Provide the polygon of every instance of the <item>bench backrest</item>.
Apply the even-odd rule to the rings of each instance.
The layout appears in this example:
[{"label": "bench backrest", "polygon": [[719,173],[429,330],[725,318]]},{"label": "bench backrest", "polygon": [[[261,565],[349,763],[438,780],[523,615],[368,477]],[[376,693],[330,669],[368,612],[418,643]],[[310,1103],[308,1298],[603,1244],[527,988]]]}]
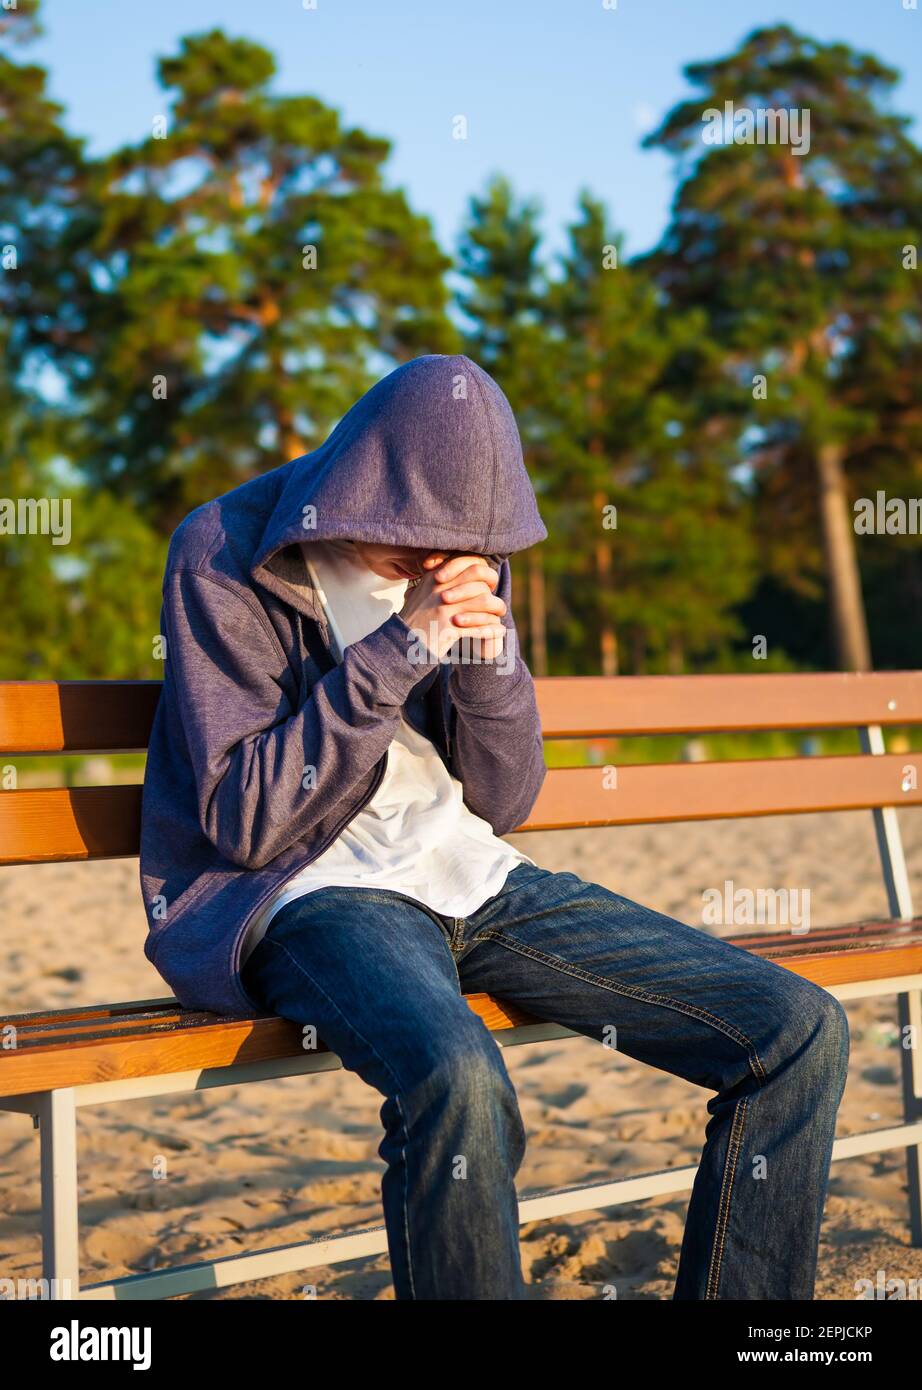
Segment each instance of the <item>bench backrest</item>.
[{"label": "bench backrest", "polygon": [[[544,738],[561,738],[859,728],[866,754],[551,769],[524,830],[591,827],[807,812],[922,805],[917,767],[922,755],[884,753],[882,727],[922,724],[922,671],[862,674],[791,674],[628,677],[553,677],[536,680]],[[25,754],[126,752],[146,749],[161,683],[152,681],[62,682],[0,682],[0,768]],[[0,796],[0,865],[118,857],[138,854],[141,788],[137,784],[99,787],[4,790]]]}]

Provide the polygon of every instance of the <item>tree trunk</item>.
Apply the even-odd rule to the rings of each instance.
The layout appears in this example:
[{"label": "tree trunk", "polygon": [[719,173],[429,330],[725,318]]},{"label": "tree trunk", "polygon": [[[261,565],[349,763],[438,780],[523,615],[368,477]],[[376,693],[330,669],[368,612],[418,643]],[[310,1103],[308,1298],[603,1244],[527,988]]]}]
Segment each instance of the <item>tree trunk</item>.
[{"label": "tree trunk", "polygon": [[838,670],[867,671],[871,669],[870,647],[855,546],[855,534],[849,513],[841,446],[833,441],[820,446],[816,454],[821,522],[826,562],[831,624]]},{"label": "tree trunk", "polygon": [[282,457],[287,461],[303,455],[306,451],[304,443],[295,425],[292,412],[281,408],[277,413],[277,420],[279,435],[279,445]]},{"label": "tree trunk", "polygon": [[[595,572],[598,599],[597,610],[601,672],[604,677],[618,675],[618,642],[614,626],[603,602],[611,587],[611,548],[606,531],[597,529],[594,548]],[[586,383],[588,394],[588,414],[592,433],[588,445],[589,453],[597,460],[603,460],[605,450],[604,439],[599,431],[604,417],[604,407],[601,395],[603,380],[600,366],[596,366],[587,376]],[[592,525],[596,528],[602,527],[602,511],[608,499],[598,486],[592,495]],[[598,363],[600,353],[597,327],[588,334],[594,357]]]},{"label": "tree trunk", "polygon": [[529,630],[531,653],[530,669],[535,677],[547,677],[548,669],[546,620],[546,599],[544,573],[541,557],[536,547],[531,547],[527,553],[528,561],[528,598]]},{"label": "tree trunk", "polygon": [[[614,676],[618,674],[618,643],[614,627],[601,602],[611,589],[611,548],[607,538],[608,532],[603,530],[595,546],[595,557],[596,579],[600,601],[599,608],[599,638],[602,676]],[[602,492],[595,492],[593,499],[594,525],[601,526],[602,510],[607,500]]]},{"label": "tree trunk", "polygon": [[531,623],[530,607],[527,592],[527,562],[526,557],[517,555],[509,559],[512,578],[512,594],[520,596],[516,608],[515,619],[520,653],[524,660],[528,661],[528,654],[531,648],[531,641],[530,637]]}]

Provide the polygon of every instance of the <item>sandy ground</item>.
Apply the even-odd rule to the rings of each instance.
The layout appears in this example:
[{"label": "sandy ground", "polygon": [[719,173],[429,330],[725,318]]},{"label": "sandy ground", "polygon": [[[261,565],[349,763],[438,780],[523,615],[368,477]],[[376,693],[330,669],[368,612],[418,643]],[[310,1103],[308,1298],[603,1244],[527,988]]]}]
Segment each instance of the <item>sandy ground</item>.
[{"label": "sandy ground", "polygon": [[[174,1263],[271,1247],[380,1221],[379,1096],[342,1071],[81,1111],[79,1126],[82,1259],[84,1283]],[[543,867],[566,868],[698,926],[702,919],[702,892],[732,878],[737,887],[810,887],[814,926],[885,914],[870,813],[512,836]],[[580,1038],[510,1049],[504,1055],[520,1098],[530,1146],[519,1180],[520,1193],[688,1165],[699,1157],[709,1094]],[[145,928],[133,861],[14,869],[0,873],[0,1013],[162,996],[169,993],[141,952]],[[670,1297],[687,1203],[683,1195],[523,1227],[523,1258],[531,1295],[539,1299],[593,1299],[613,1284],[620,1299],[660,1300]],[[908,1245],[904,1156],[901,1151],[834,1164],[819,1264],[818,1298],[856,1299],[855,1280],[878,1277],[922,1280],[922,1251]],[[844,1135],[899,1122],[901,1112],[895,1000],[886,998],[849,1004],[853,1059],[837,1133]],[[5,1278],[39,1274],[38,1139],[27,1116],[0,1113],[0,1262]],[[301,1296],[306,1283],[331,1300],[394,1297],[384,1256],[233,1287],[207,1297],[272,1299]],[[922,903],[922,816],[910,810],[901,816],[917,906]]]}]

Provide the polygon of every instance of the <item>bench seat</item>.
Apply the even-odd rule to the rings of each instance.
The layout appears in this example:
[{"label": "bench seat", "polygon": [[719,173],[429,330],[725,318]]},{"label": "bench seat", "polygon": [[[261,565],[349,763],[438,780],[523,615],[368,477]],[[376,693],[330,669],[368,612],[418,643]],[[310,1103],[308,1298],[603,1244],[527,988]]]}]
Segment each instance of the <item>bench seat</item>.
[{"label": "bench seat", "polygon": [[[55,1089],[201,1069],[208,1070],[303,1056],[301,1028],[285,1020],[260,1014],[233,1019],[182,1009],[173,997],[154,1000],[30,1013],[0,1019],[0,1030],[16,1028],[16,1046],[0,1053],[0,1096],[22,1095]],[[872,921],[814,930],[804,936],[765,932],[727,938],[731,943],[775,962],[827,988],[854,982],[922,974],[922,917],[909,922]],[[487,994],[468,994],[467,1003],[494,1033],[544,1022]],[[320,1043],[317,1053],[328,1052]]]}]

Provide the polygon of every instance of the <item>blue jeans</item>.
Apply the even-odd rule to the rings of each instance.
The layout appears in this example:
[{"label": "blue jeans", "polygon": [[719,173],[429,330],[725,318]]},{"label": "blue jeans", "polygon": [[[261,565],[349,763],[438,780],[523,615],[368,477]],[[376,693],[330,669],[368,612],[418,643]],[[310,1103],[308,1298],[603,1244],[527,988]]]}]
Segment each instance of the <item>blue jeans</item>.
[{"label": "blue jeans", "polygon": [[396,892],[334,887],[320,889],[283,907],[243,967],[246,987],[270,1012],[308,1026],[356,1073],[383,1095],[382,1200],[397,1299],[522,1299],[515,1178],[525,1150],[525,1131],[500,1049],[461,992],[487,992],[712,1091],[703,1150],[688,1209],[674,1298],[688,1300],[804,1300],[812,1298],[819,1236],[837,1111],[847,1071],[848,1033],[845,1012],[830,994],[787,970],[569,873],[519,864],[509,874],[502,890],[466,919],[445,917]]}]

